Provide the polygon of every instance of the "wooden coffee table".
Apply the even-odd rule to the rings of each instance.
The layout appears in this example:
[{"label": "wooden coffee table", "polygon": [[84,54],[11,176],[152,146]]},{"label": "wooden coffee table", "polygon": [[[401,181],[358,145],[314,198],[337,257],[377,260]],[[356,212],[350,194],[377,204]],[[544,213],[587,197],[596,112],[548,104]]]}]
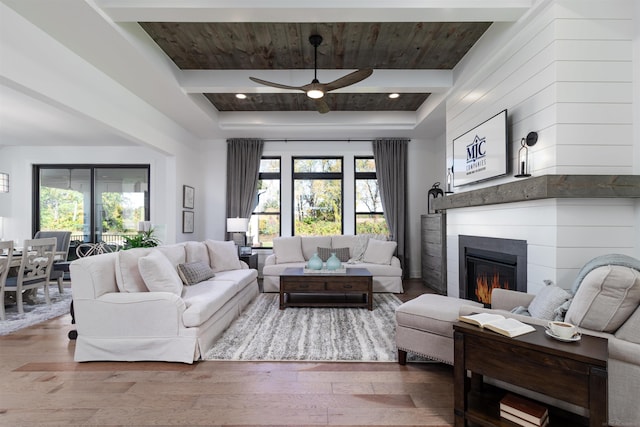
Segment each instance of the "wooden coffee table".
[{"label": "wooden coffee table", "polygon": [[[589,419],[587,425],[601,427],[607,425],[607,339],[583,334],[580,341],[569,343],[559,342],[545,335],[543,327],[535,326],[536,331],[512,339],[467,323],[457,322],[454,326],[454,404],[455,427],[463,427],[469,421],[484,426],[503,425],[499,416],[498,401],[506,392],[483,384],[483,375],[522,387],[588,409]],[[549,407],[551,425],[582,425],[585,420],[556,408]],[[467,371],[471,371],[471,379],[467,378]]]},{"label": "wooden coffee table", "polygon": [[280,276],[280,310],[290,307],[363,307],[373,310],[372,275],[366,268],[347,268],[345,273],[304,273],[303,268],[293,268],[286,268]]}]

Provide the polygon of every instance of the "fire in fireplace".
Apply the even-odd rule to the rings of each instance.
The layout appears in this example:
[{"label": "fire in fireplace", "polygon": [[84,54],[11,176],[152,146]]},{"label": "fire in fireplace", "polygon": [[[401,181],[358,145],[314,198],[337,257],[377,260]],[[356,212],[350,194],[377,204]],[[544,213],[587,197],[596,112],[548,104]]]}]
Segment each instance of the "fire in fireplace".
[{"label": "fire in fireplace", "polygon": [[460,297],[470,299],[491,306],[491,293],[494,288],[499,288],[515,290],[526,292],[526,248],[526,241],[520,240],[490,238],[478,236],[461,236],[459,237],[460,253]]}]

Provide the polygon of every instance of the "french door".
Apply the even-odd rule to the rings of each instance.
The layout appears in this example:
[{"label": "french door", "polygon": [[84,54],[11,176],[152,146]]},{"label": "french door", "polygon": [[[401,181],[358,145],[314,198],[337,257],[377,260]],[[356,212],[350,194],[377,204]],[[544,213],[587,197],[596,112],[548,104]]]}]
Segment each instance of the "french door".
[{"label": "french door", "polygon": [[71,240],[76,244],[86,242],[105,242],[121,245],[126,237],[137,233],[139,221],[149,221],[149,165],[35,165],[33,169],[34,178],[33,205],[33,233],[39,230],[64,230],[72,232]]}]

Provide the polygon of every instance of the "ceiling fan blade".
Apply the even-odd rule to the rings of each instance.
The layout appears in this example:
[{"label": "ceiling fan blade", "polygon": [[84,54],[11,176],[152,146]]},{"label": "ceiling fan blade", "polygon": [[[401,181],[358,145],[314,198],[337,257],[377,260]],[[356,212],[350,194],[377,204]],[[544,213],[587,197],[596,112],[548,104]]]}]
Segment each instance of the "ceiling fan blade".
[{"label": "ceiling fan blade", "polygon": [[271,82],[256,78],[252,77],[248,77],[256,83],[261,84],[267,86],[283,89],[298,90],[304,90],[303,87],[296,86],[292,86],[276,83]]},{"label": "ceiling fan blade", "polygon": [[352,85],[361,81],[367,78],[373,74],[373,70],[369,68],[367,69],[361,69],[353,72],[347,75],[333,81],[329,83],[324,84],[326,91],[329,91]]},{"label": "ceiling fan blade", "polygon": [[330,109],[327,103],[322,98],[320,99],[316,99],[315,102],[317,111],[322,114],[329,113]]}]

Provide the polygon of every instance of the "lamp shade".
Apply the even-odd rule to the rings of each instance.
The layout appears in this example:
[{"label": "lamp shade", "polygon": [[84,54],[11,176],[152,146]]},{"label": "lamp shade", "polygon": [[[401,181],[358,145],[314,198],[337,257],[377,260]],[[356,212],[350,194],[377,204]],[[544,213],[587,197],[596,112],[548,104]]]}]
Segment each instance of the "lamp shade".
[{"label": "lamp shade", "polygon": [[248,229],[248,224],[249,220],[246,218],[227,218],[227,223],[226,227],[228,232],[232,233],[234,232],[238,232],[245,233]]}]

